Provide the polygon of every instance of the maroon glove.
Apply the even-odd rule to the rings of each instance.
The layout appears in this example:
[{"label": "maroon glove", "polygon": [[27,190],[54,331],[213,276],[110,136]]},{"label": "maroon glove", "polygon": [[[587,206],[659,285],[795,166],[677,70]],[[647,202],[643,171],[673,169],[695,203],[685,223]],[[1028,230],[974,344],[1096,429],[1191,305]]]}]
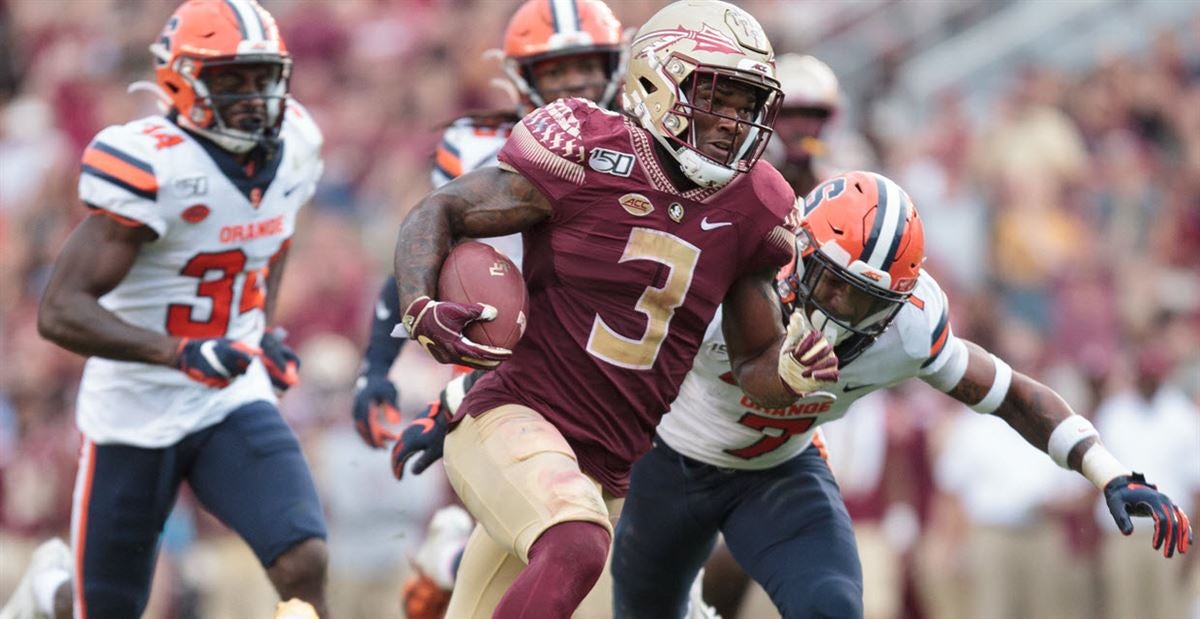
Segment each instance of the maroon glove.
[{"label": "maroon glove", "polygon": [[426,296],[422,296],[411,303],[404,313],[403,322],[412,339],[419,343],[439,362],[460,364],[479,369],[492,369],[511,356],[512,350],[479,344],[467,339],[463,334],[464,329],[472,322],[479,320],[493,320],[497,313],[494,307],[482,304],[461,304],[435,301]]}]

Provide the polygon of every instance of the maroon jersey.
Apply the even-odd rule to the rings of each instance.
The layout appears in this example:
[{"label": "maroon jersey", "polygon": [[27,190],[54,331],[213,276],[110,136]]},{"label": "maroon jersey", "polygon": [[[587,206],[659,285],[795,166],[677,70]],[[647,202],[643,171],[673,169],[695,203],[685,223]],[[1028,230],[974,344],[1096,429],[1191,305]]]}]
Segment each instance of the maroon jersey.
[{"label": "maroon jersey", "polygon": [[652,148],[653,137],[630,119],[599,108],[582,99],[568,99],[535,110],[516,126],[497,158],[532,182],[554,206],[551,218],[525,233],[524,273],[530,300],[527,330],[510,359],[476,383],[460,410],[472,416],[512,402],[530,407],[554,423],[575,450],[582,469],[612,493],[624,495],[632,462],[649,449],[653,430],[675,396],[718,306],[732,283],[749,272],[782,266],[791,258],[793,237],[782,224],[793,207],[794,193],[772,166],[762,162],[724,187],[678,191],[667,178]]}]

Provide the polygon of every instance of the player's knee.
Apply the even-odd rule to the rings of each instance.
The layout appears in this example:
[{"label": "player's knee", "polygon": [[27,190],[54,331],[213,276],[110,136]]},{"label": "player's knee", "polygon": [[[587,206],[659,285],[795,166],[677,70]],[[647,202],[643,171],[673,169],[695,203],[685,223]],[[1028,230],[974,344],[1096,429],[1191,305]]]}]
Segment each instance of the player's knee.
[{"label": "player's knee", "polygon": [[803,600],[799,600],[797,604],[782,609],[784,617],[813,617],[821,619],[861,619],[864,613],[863,604],[863,594],[861,582],[842,576],[837,576],[818,580],[812,583]]},{"label": "player's knee", "polygon": [[839,575],[806,582],[799,586],[795,583],[785,584],[772,594],[773,601],[777,604],[784,618],[798,617],[824,619],[862,619],[864,611],[862,599],[863,595],[861,581]]},{"label": "player's knee", "polygon": [[269,576],[279,593],[286,599],[301,592],[323,587],[326,576],[328,553],[325,541],[319,538],[310,538],[293,546],[278,557],[268,569]]},{"label": "player's knee", "polygon": [[530,550],[530,561],[548,561],[550,565],[560,566],[577,580],[594,582],[599,579],[607,561],[610,542],[610,535],[606,529],[592,522],[573,521],[558,524],[545,531]]}]

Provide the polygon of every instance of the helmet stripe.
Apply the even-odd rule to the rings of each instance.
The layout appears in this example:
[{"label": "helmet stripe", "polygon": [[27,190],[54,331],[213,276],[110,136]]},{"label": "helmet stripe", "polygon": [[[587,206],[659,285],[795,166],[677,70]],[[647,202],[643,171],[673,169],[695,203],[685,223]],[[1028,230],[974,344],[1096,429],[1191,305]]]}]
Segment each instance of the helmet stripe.
[{"label": "helmet stripe", "polygon": [[578,9],[576,5],[576,0],[551,0],[551,12],[554,24],[554,29],[555,33],[576,32],[581,31],[581,27]]},{"label": "helmet stripe", "polygon": [[225,0],[226,4],[232,9],[237,19],[240,30],[245,41],[261,41],[265,40],[265,30],[261,20],[252,6],[245,0]]},{"label": "helmet stripe", "polygon": [[882,265],[886,258],[892,245],[891,241],[897,230],[900,211],[900,198],[897,185],[878,175],[874,175],[876,179],[878,202],[876,213],[871,232],[859,259],[864,261],[872,267],[883,270]]},{"label": "helmet stripe", "polygon": [[906,230],[908,210],[910,206],[907,196],[900,192],[896,183],[888,183],[893,187],[897,188],[898,197],[896,210],[899,214],[897,218],[897,226],[887,253],[880,269],[884,271],[889,271],[896,258],[901,242]]}]

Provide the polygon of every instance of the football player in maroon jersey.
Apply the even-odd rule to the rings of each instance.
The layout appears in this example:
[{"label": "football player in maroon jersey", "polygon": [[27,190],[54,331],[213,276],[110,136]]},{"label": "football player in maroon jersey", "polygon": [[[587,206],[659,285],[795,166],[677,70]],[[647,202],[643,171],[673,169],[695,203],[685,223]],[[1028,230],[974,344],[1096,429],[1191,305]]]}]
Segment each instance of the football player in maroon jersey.
[{"label": "football player in maroon jersey", "polygon": [[[819,332],[786,333],[773,285],[775,272],[791,258],[793,192],[776,169],[759,161],[781,100],[770,45],[757,21],[743,10],[717,0],[685,0],[661,9],[634,37],[623,97],[628,116],[611,113],[581,99],[561,100],[534,111],[516,126],[499,156],[500,167],[472,171],[432,193],[414,208],[401,227],[396,253],[396,273],[404,326],[437,360],[497,369],[481,378],[457,410],[445,443],[446,466],[452,485],[479,523],[462,559],[448,615],[514,617],[535,609],[539,616],[569,617],[602,576],[615,519],[633,461],[648,449],[654,426],[675,396],[718,306],[723,307],[730,357],[738,384],[765,406],[783,406],[837,378],[835,355]],[[525,236],[525,277],[530,296],[529,328],[514,351],[480,346],[461,335],[468,322],[493,318],[493,308],[434,301],[439,266],[457,239],[520,233]],[[610,585],[604,581],[580,610],[605,616],[611,613]]]}]

